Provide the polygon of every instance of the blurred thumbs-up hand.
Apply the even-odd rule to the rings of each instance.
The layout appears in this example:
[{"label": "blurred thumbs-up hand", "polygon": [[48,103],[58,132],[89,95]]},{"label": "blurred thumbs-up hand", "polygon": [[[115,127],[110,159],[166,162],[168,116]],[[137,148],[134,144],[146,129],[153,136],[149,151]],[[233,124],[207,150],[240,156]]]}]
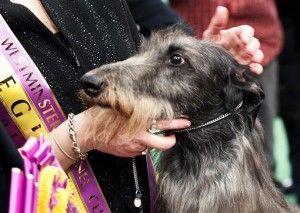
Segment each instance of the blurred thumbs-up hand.
[{"label": "blurred thumbs-up hand", "polygon": [[249,65],[251,71],[258,75],[262,73],[263,69],[262,65],[260,63],[262,62],[264,55],[260,48],[260,43],[258,39],[254,37],[254,29],[250,26],[246,25],[242,25],[226,29],[229,19],[229,13],[227,8],[219,6],[216,11],[210,22],[208,28],[204,31],[203,35],[203,39],[209,40],[214,42],[222,46],[231,52],[235,58],[240,64]]}]

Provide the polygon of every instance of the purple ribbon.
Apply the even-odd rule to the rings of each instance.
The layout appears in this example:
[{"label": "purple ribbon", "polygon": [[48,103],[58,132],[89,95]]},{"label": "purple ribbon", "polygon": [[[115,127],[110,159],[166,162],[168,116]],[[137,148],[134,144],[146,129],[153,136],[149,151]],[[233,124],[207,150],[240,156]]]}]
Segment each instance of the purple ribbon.
[{"label": "purple ribbon", "polygon": [[22,134],[17,126],[12,119],[7,111],[3,105],[1,101],[0,102],[0,117],[1,121],[4,125],[5,126],[8,133],[14,142],[17,148],[19,148],[23,146],[25,144],[26,140],[24,136]]},{"label": "purple ribbon", "polygon": [[18,168],[12,168],[11,177],[10,191],[9,206],[9,213],[23,213],[24,205],[23,197],[24,189],[24,182],[25,180],[23,172]]},{"label": "purple ribbon", "polygon": [[88,161],[80,161],[71,166],[70,169],[72,172],[73,179],[74,179],[80,192],[81,196],[81,197],[85,202],[87,209],[88,212],[101,212],[106,213],[110,212],[110,210],[102,191],[97,182],[97,180],[93,173]]},{"label": "purple ribbon", "polygon": [[[38,111],[48,130],[50,131],[56,127],[64,121],[65,117],[50,88],[38,69],[27,53],[8,26],[2,16],[0,14],[0,49],[13,68],[24,88],[28,96],[32,101]],[[94,212],[98,210],[103,210],[105,213],[110,211],[101,189],[88,162],[89,161],[81,161],[72,165],[70,169],[74,180],[79,190],[86,207],[89,212]],[[49,148],[41,141],[41,137],[37,143],[34,139],[29,139],[29,143],[24,146],[22,150],[22,154],[39,165],[43,166],[52,164],[59,165]],[[153,166],[149,157],[146,157],[147,163],[149,187],[151,203],[151,213],[155,212],[156,187]],[[11,124],[14,124],[9,127],[9,132],[18,131],[17,125],[16,126],[11,119]],[[8,119],[10,118],[8,114],[5,114],[6,110],[0,110],[0,114],[1,118]],[[29,168],[33,171],[34,180],[37,177],[37,169],[36,165]],[[19,145],[23,144],[25,140],[24,141],[20,139],[21,142],[14,140]],[[34,186],[34,191],[36,191],[36,186]],[[36,208],[34,204],[32,208]]]},{"label": "purple ribbon", "polygon": [[[38,189],[36,184],[38,180],[40,170],[37,168],[43,168],[49,165],[61,168],[53,153],[49,143],[45,143],[43,137],[37,138],[29,138],[25,145],[20,149],[23,158],[24,166],[24,173],[22,177],[13,173],[14,177],[17,180],[12,179],[17,186],[10,186],[15,194],[11,194],[11,199],[15,201],[18,196],[19,198],[17,203],[13,202],[10,205],[10,212],[21,213],[26,212],[31,213],[35,212],[35,210],[37,203],[37,193]],[[67,188],[67,182],[63,183],[54,183],[53,187],[60,188]],[[74,207],[72,212],[79,212]],[[19,190],[15,189],[15,187],[22,188]],[[54,184],[58,184],[57,186]]]},{"label": "purple ribbon", "polygon": [[31,99],[43,120],[48,130],[50,131],[56,127],[65,120],[64,115],[53,94],[49,86],[43,77],[34,63],[18,40],[10,29],[1,15],[0,16],[0,22],[2,26],[0,29],[0,49],[3,53],[7,60],[10,64],[21,82],[27,94]]},{"label": "purple ribbon", "polygon": [[146,156],[147,168],[148,176],[148,180],[150,195],[150,211],[151,213],[155,213],[156,212],[156,208],[157,190],[157,185],[155,179],[155,173],[153,164],[149,152]]}]

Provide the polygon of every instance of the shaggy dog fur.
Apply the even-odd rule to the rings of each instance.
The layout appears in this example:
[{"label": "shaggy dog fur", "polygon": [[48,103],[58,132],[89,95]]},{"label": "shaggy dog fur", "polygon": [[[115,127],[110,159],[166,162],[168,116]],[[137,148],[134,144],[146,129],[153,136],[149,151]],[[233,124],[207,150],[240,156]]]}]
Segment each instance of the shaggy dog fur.
[{"label": "shaggy dog fur", "polygon": [[[205,127],[186,131],[175,131],[177,142],[175,146],[163,153],[158,169],[159,177],[158,183],[159,189],[158,204],[160,212],[166,212],[241,213],[266,213],[289,212],[289,208],[283,197],[273,184],[262,148],[262,129],[256,117],[259,106],[263,98],[262,88],[254,81],[248,68],[237,63],[227,51],[214,44],[196,39],[175,28],[171,28],[153,34],[150,39],[144,40],[138,53],[125,61],[105,65],[86,74],[82,79],[85,92],[83,98],[85,102],[94,106],[95,116],[90,133],[104,143],[108,143],[114,137],[122,135],[128,139],[142,130],[148,129],[153,119],[169,119],[181,117],[189,118],[193,127],[206,123],[226,113],[233,113],[229,116]],[[241,102],[241,107],[236,109]]]}]

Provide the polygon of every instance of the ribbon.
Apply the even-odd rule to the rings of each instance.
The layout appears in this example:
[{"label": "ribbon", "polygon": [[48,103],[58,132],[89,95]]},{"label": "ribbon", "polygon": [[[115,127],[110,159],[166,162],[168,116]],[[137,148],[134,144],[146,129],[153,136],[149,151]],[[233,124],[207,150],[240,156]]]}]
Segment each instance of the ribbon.
[{"label": "ribbon", "polygon": [[155,170],[153,165],[154,165],[151,159],[150,153],[149,152],[146,156],[147,169],[148,175],[148,179],[150,195],[150,211],[151,213],[155,213],[157,208],[156,207],[156,202],[155,202],[157,198],[157,186],[155,176]]},{"label": "ribbon", "polygon": [[23,196],[22,198],[23,192],[24,179],[24,175],[22,171],[18,168],[12,168],[11,177],[10,193],[9,206],[9,213],[18,213],[22,212],[23,206]]},{"label": "ribbon", "polygon": [[[38,113],[27,95],[24,91],[22,86],[10,65],[4,57],[2,51],[0,51],[0,62],[1,66],[0,79],[0,99],[2,103],[10,115],[10,116],[14,122],[19,128],[23,135],[27,136],[31,135],[37,137],[41,134],[46,134],[47,130],[44,124],[38,115]],[[0,43],[2,40],[2,31],[0,37]]]},{"label": "ribbon", "polygon": [[[86,161],[79,161],[78,163],[74,164],[70,167],[70,176],[74,183],[76,183],[76,188],[80,193],[81,198],[85,201],[86,208],[88,212],[98,212],[109,213],[110,211],[109,207],[104,196],[102,191],[97,182],[97,180],[93,173],[91,168],[88,162]],[[97,190],[93,189],[93,188],[97,187]]]},{"label": "ribbon", "polygon": [[[6,58],[8,62],[13,69],[11,69],[17,76],[27,94],[32,101],[35,107],[38,111],[49,132],[56,127],[65,120],[62,110],[54,96],[49,86],[36,66],[16,37],[14,35],[10,29],[7,24],[2,24],[0,27],[1,32],[0,37],[0,45],[1,51]],[[13,79],[7,79],[8,82],[12,83]],[[2,22],[4,22],[3,18],[0,17]],[[10,75],[5,77],[10,78]]]},{"label": "ribbon", "polygon": [[[41,134],[46,134],[65,120],[65,117],[50,88],[38,69],[8,26],[0,14],[0,62],[1,66],[0,79],[0,99],[12,119],[17,126],[16,131],[19,129],[22,134],[26,138],[33,136],[37,137]],[[80,212],[92,212],[99,211],[105,213],[111,212],[99,185],[88,162],[89,161],[80,161],[71,166],[69,176],[71,181],[67,187],[72,188],[75,193],[74,199],[82,202],[77,202]],[[41,165],[48,165],[55,158],[50,154],[47,146],[42,144],[35,145],[32,139],[27,146],[22,150],[31,150],[22,154],[31,160],[33,160]],[[151,212],[155,212],[155,208],[154,204],[156,197],[155,177],[151,160],[147,159],[147,164],[150,194],[151,194]],[[27,164],[26,170],[32,172],[35,181],[36,180],[38,171],[34,165]],[[35,185],[33,194],[36,193],[37,186]],[[61,192],[59,196],[63,197],[65,193]]]},{"label": "ribbon", "polygon": [[[77,207],[81,205],[73,198],[73,193],[70,189],[67,175],[64,172],[61,168],[59,163],[54,156],[49,143],[44,143],[43,137],[39,137],[38,139],[31,137],[24,146],[19,149],[24,162],[24,171],[21,171],[15,167],[12,171],[9,213],[31,213],[35,212],[39,213],[48,212],[63,212],[76,213],[81,212]],[[36,182],[39,184],[37,188]]]},{"label": "ribbon", "polygon": [[22,134],[17,126],[11,118],[9,114],[3,105],[1,101],[0,102],[0,117],[1,121],[5,127],[10,137],[11,137],[15,144],[17,148],[19,148],[23,146],[25,144],[26,140],[24,136]]}]

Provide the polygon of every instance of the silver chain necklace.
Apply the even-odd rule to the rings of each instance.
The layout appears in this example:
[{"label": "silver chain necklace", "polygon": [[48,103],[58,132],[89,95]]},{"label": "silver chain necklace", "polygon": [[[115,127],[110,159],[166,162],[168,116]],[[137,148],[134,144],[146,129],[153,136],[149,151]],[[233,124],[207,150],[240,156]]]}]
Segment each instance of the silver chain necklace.
[{"label": "silver chain necklace", "polygon": [[[195,127],[185,128],[187,129],[176,130],[172,131],[178,133],[183,132],[190,131],[202,128],[206,126],[210,125],[223,119],[233,114],[233,113],[228,112],[228,113],[223,114],[218,117],[203,124]],[[243,101],[242,101],[235,107],[234,112],[235,112],[240,109],[243,103]]]},{"label": "silver chain necklace", "polygon": [[136,164],[135,158],[133,156],[132,161],[133,173],[134,177],[135,187],[135,197],[134,202],[133,202],[135,207],[138,208],[142,208],[142,194],[140,190],[138,179]]},{"label": "silver chain necklace", "polygon": [[[133,203],[136,208],[142,208],[142,194],[140,190],[138,179],[136,163],[134,156],[132,159],[132,165],[134,178],[135,188],[135,198]],[[210,125],[223,119],[233,114],[234,113],[227,113],[223,114],[218,117],[203,124],[195,127],[186,128],[186,129],[172,131],[175,132],[181,132],[190,131],[202,128],[206,126]],[[243,101],[242,101],[235,107],[234,112],[235,112],[240,109],[243,103]],[[156,134],[155,132],[154,134]]]}]

